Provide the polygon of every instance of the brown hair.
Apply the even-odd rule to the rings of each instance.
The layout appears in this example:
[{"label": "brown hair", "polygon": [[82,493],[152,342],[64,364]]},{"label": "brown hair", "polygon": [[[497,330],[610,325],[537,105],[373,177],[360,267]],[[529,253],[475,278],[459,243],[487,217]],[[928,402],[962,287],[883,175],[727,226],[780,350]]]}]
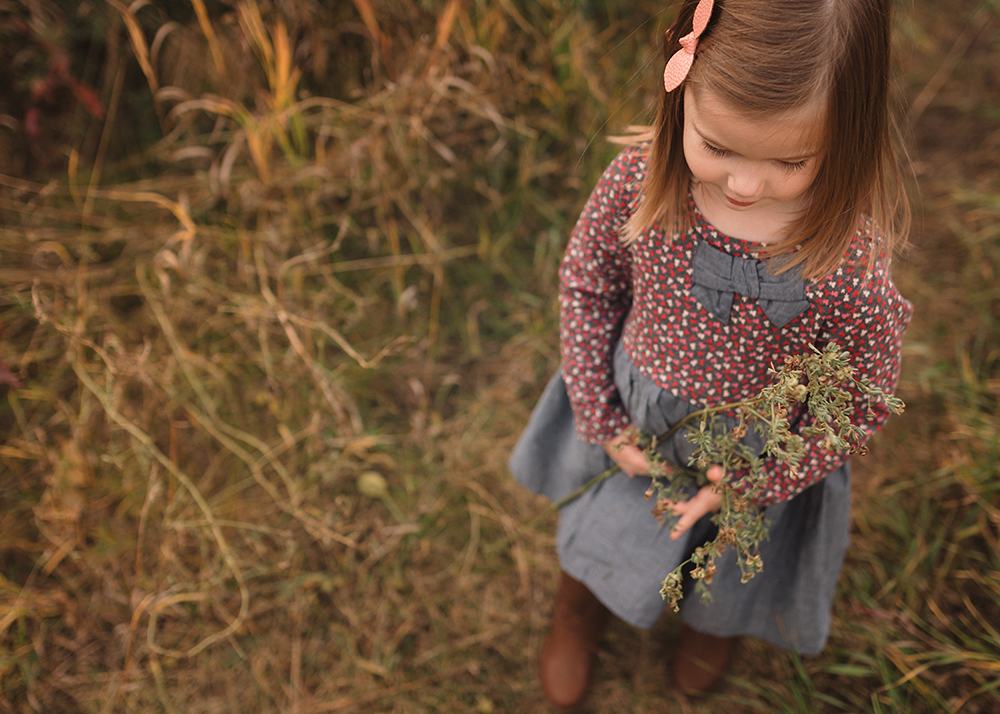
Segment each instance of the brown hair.
[{"label": "brown hair", "polygon": [[[875,220],[868,267],[906,240],[910,214],[893,145],[894,127],[889,108],[891,0],[716,0],[710,23],[700,39],[694,63],[686,80],[670,94],[660,87],[660,105],[654,126],[637,140],[649,139],[647,176],[637,210],[623,228],[625,242],[633,242],[655,221],[671,234],[684,229],[691,221],[688,194],[690,175],[683,155],[684,89],[690,84],[707,90],[735,110],[753,117],[780,114],[822,99],[827,109],[823,163],[812,185],[810,207],[790,228],[788,236],[764,249],[769,254],[786,253],[798,248],[777,270],[803,263],[803,277],[816,279],[835,271],[866,214]],[[679,39],[690,31],[697,0],[685,0],[664,42],[665,60],[680,48]]]}]

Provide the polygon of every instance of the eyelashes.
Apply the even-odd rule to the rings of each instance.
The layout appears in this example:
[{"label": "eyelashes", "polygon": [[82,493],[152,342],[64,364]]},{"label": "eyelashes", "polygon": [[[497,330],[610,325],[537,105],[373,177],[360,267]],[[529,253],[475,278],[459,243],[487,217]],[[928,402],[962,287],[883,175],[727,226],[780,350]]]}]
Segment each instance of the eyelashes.
[{"label": "eyelashes", "polygon": [[701,148],[702,148],[713,156],[723,157],[724,156],[729,156],[729,152],[724,149],[721,149],[717,146],[713,146],[706,141],[701,142]]},{"label": "eyelashes", "polygon": [[[803,169],[808,163],[810,159],[803,160],[794,162],[776,161],[786,172],[791,173]],[[701,146],[710,154],[719,158],[729,156],[731,152],[727,150],[721,149],[708,143],[703,141]]]},{"label": "eyelashes", "polygon": [[711,154],[718,157],[723,157],[729,155],[729,152],[714,146],[706,142],[702,142],[702,147]]},{"label": "eyelashes", "polygon": [[800,170],[804,168],[808,162],[808,160],[800,160],[802,161],[792,162],[781,161],[779,162],[786,172],[791,173]]}]

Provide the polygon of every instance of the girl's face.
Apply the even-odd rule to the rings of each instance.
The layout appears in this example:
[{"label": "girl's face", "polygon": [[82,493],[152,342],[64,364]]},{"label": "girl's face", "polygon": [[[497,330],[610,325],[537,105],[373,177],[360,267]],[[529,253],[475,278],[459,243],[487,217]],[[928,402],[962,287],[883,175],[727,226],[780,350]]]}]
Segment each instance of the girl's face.
[{"label": "girl's face", "polygon": [[688,87],[685,91],[683,140],[684,156],[695,181],[693,187],[696,202],[704,215],[721,230],[735,236],[768,242],[780,238],[781,229],[801,214],[808,204],[808,191],[822,164],[823,120],[823,105],[818,102],[774,117],[749,118],[726,105],[705,89]]}]

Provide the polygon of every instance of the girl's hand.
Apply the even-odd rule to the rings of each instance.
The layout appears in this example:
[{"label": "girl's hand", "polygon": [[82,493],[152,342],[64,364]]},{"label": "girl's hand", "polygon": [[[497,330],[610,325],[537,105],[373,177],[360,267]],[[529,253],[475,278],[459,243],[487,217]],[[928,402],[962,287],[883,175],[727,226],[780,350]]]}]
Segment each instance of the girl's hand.
[{"label": "girl's hand", "polygon": [[687,531],[703,516],[718,510],[721,500],[721,496],[716,489],[716,485],[722,481],[724,474],[723,468],[717,465],[709,468],[705,474],[710,483],[700,488],[698,492],[688,501],[669,503],[672,512],[680,517],[672,529],[670,535],[671,539],[676,540]]},{"label": "girl's hand", "polygon": [[641,450],[629,441],[629,435],[623,433],[602,445],[605,450],[623,472],[632,477],[639,475],[648,475],[649,465]]}]

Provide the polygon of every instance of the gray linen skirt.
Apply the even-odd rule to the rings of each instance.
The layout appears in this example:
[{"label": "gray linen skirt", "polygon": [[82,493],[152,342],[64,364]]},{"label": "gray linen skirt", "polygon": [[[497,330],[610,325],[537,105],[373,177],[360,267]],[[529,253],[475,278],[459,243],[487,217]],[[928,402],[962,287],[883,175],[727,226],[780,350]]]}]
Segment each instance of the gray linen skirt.
[{"label": "gray linen skirt", "polygon": [[[719,636],[755,636],[802,654],[815,654],[823,649],[829,632],[831,603],[848,542],[850,521],[849,463],[845,464],[791,500],[766,507],[770,538],[760,545],[764,571],[744,585],[732,549],[716,561],[717,571],[709,588],[712,598],[707,604],[690,591],[681,602],[681,619],[693,628]],[[651,480],[647,477],[630,478],[621,471],[560,509],[556,540],[562,570],[582,582],[616,615],[632,625],[648,629],[658,620],[665,606],[660,594],[662,580],[699,545],[714,536],[715,528],[707,515],[677,541],[669,539],[670,523],[662,527],[651,512],[653,504],[643,498]],[[561,371],[552,377],[513,451],[508,467],[522,485],[557,502],[614,464],[602,447],[578,440]],[[646,434],[661,434],[697,408],[657,386],[633,365],[620,344],[615,353],[615,382],[634,425]],[[686,466],[694,448],[681,433],[658,448],[668,462]],[[762,439],[751,431],[745,441],[761,449]]]}]

